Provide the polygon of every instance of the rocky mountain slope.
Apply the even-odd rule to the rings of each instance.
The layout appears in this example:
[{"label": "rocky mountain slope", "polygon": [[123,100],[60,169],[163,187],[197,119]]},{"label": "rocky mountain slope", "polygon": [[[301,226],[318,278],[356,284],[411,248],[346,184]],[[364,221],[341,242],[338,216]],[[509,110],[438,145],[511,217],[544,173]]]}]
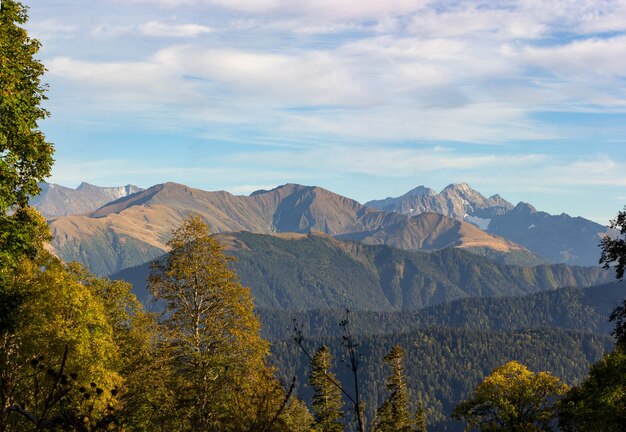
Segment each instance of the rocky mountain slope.
[{"label": "rocky mountain slope", "polygon": [[134,185],[130,185],[115,187],[99,187],[83,182],[75,189],[55,184],[45,183],[41,183],[41,193],[37,196],[32,198],[30,204],[34,207],[48,219],[70,215],[88,213],[112,201],[129,196],[134,193],[144,190]]},{"label": "rocky mountain slope", "polygon": [[448,185],[439,193],[432,189],[424,186],[420,186],[399,197],[391,197],[381,200],[368,201],[364,206],[405,214],[416,215],[427,212],[432,212],[442,214],[458,220],[464,220],[467,215],[487,219],[499,214],[503,214],[512,209],[513,205],[498,195],[487,198],[473,189],[466,183]]},{"label": "rocky mountain slope", "polygon": [[433,250],[449,247],[463,248],[507,262],[513,261],[534,264],[543,262],[518,244],[486,233],[470,224],[443,216],[427,213],[415,217],[365,207],[355,201],[321,188],[289,184],[278,187],[270,191],[259,191],[249,196],[237,196],[224,192],[208,192],[173,183],[158,185],[110,203],[87,215],[76,215],[57,218],[50,224],[54,239],[52,245],[56,253],[64,260],[82,262],[97,274],[106,275],[134,265],[140,264],[163,253],[171,231],[178,226],[183,218],[192,213],[200,214],[210,225],[214,232],[249,231],[260,233],[276,233],[285,232],[304,233],[319,231],[329,235],[357,239],[372,244],[384,244],[412,250],[420,249]]},{"label": "rocky mountain slope", "polygon": [[438,193],[431,189],[421,186],[400,197],[367,202],[365,206],[413,215],[433,211],[471,223],[489,233],[515,242],[551,262],[578,265],[597,265],[599,256],[598,243],[605,234],[614,235],[607,227],[580,217],[572,217],[566,214],[554,215],[538,211],[529,204],[523,203],[513,206],[498,195],[486,198],[466,184],[453,184]]},{"label": "rocky mountain slope", "polygon": [[[227,252],[237,258],[234,266],[243,283],[250,287],[257,306],[295,310],[344,308],[375,311],[413,310],[461,298],[511,296],[568,287],[591,286],[611,280],[612,274],[597,267],[574,267],[561,264],[524,267],[503,265],[457,248],[450,248],[433,252],[410,252],[387,246],[372,246],[353,241],[341,241],[324,234],[289,234],[265,235],[240,232],[228,234],[220,234],[216,237],[227,246]],[[146,300],[146,280],[149,273],[148,263],[116,274],[112,278],[125,280],[133,284],[137,296]]]},{"label": "rocky mountain slope", "polygon": [[504,237],[519,243],[551,262],[562,262],[577,265],[597,265],[600,253],[599,245],[601,238],[605,235],[617,235],[604,226],[581,217],[572,217],[566,214],[554,215],[538,211],[531,205],[524,203],[520,203],[514,208],[505,214],[495,216],[491,219],[487,232]]}]

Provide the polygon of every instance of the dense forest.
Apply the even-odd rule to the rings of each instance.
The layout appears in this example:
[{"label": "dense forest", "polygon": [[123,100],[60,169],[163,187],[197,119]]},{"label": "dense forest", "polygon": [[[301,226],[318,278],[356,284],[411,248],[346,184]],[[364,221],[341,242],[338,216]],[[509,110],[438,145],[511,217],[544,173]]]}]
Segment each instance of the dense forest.
[{"label": "dense forest", "polygon": [[[559,287],[605,281],[599,269],[546,266],[527,268],[488,263],[482,258],[448,250],[427,254],[406,254],[395,249],[338,242],[315,236],[276,249],[277,239],[240,233],[240,238],[266,252],[255,271],[282,275],[266,290],[296,290],[294,298],[313,287],[345,301],[347,292],[332,291],[333,280],[345,287],[362,282],[387,299],[386,307],[374,312],[315,311],[319,304],[311,302],[310,311],[285,313],[286,292],[276,292],[274,308],[260,310],[262,320],[256,315],[251,290],[243,285],[234,269],[241,271],[243,278],[254,277],[251,261],[241,252],[239,268],[202,217],[190,213],[172,233],[166,245],[170,252],[150,264],[144,300],[158,303],[158,311],[149,313],[126,282],[97,277],[76,263],[65,263],[48,250],[51,235],[47,221],[28,204],[52,169],[54,149],[37,125],[49,115],[41,106],[46,97],[43,64],[34,58],[41,45],[26,32],[27,10],[19,1],[3,0],[0,6],[0,340],[0,432],[43,431],[124,431],[325,432],[329,431],[418,432],[443,430],[584,431],[624,431],[626,412],[626,302],[619,305],[624,286],[617,283],[588,289]],[[620,280],[626,266],[626,243],[622,237],[602,239],[602,261],[606,269],[615,266]],[[289,263],[311,253],[313,261],[294,274]],[[626,235],[626,211],[620,213],[612,225]],[[324,275],[325,287],[310,279],[316,271]],[[614,335],[610,335],[604,317],[611,316]],[[524,297],[463,298],[518,294]],[[433,285],[448,288],[440,292],[429,290]],[[316,254],[320,241],[327,252]],[[338,263],[344,274],[330,269]]]}]

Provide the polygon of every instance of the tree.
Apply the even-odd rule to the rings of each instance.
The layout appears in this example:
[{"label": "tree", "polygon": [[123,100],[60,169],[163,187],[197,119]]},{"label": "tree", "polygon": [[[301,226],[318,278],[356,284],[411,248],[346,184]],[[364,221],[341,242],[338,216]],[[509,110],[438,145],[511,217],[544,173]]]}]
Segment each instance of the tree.
[{"label": "tree", "polygon": [[192,216],[185,219],[169,241],[170,253],[153,263],[148,285],[155,298],[163,302],[165,308],[161,321],[164,352],[173,371],[170,387],[175,392],[177,415],[181,420],[180,428],[204,430],[270,430],[285,407],[286,400],[284,390],[274,378],[272,369],[265,365],[270,346],[259,336],[260,324],[253,311],[253,302],[248,288],[242,287],[229,264],[234,260],[223,253],[223,246],[210,235],[209,228],[199,216]]},{"label": "tree", "polygon": [[322,346],[316,352],[312,359],[310,367],[309,384],[313,387],[314,391],[312,406],[316,430],[322,432],[339,432],[343,431],[343,425],[341,422],[343,415],[343,403],[342,399],[341,388],[337,386],[337,380],[334,374],[330,370],[332,366],[332,358],[329,350],[326,346]]},{"label": "tree", "polygon": [[601,241],[600,246],[602,250],[599,262],[606,270],[613,266],[615,267],[617,279],[622,279],[626,270],[626,240],[623,238],[626,233],[626,208],[618,213],[617,217],[610,222],[610,228],[619,230],[620,234],[619,238],[613,238],[607,235]]},{"label": "tree", "polygon": [[[600,246],[602,250],[599,262],[606,270],[614,266],[616,273],[616,278],[620,280],[622,279],[626,270],[626,241],[624,237],[626,233],[626,208],[622,211],[620,211],[615,219],[611,221],[610,227],[614,229],[618,229],[621,237],[613,238],[606,236],[601,240]],[[626,349],[626,299],[623,304],[617,307],[610,316],[610,320],[615,323],[615,328],[613,334],[616,338],[617,345],[623,349]]]},{"label": "tree", "polygon": [[384,358],[385,363],[391,367],[391,373],[387,380],[386,387],[392,393],[378,410],[374,430],[378,432],[411,432],[417,430],[421,432],[426,432],[425,415],[421,402],[415,419],[412,419],[409,408],[409,398],[408,389],[405,381],[403,364],[404,360],[404,352],[400,346],[396,345],[392,349]]},{"label": "tree", "polygon": [[[45,424],[66,424],[78,418],[85,419],[94,425],[109,414],[108,408],[114,409],[117,405],[115,393],[123,387],[124,380],[120,373],[120,366],[123,362],[121,348],[116,339],[121,328],[115,325],[107,302],[94,286],[83,279],[84,270],[74,265],[67,266],[43,250],[37,260],[21,260],[10,283],[23,300],[16,311],[13,328],[0,336],[0,430],[17,431],[46,429]],[[130,285],[118,282],[109,284],[121,287],[130,294]],[[133,318],[127,313],[123,320],[128,324]],[[116,311],[121,316],[127,309]],[[88,411],[89,415],[77,415]]]},{"label": "tree", "polygon": [[453,412],[453,418],[467,420],[469,430],[478,429],[484,431],[513,430],[518,431],[551,431],[554,420],[557,400],[568,391],[568,386],[547,372],[534,373],[525,366],[515,361],[511,361],[497,368],[478,385],[470,399],[459,404]]},{"label": "tree", "polygon": [[11,0],[3,0],[0,4],[0,180],[0,257],[0,333],[10,331],[14,323],[14,314],[22,300],[10,285],[10,272],[14,271],[17,261],[23,258],[32,258],[36,251],[36,244],[40,239],[42,222],[40,216],[27,208],[29,196],[39,193],[38,183],[50,174],[53,149],[38,129],[37,122],[49,114],[40,106],[45,97],[46,86],[41,83],[44,66],[34,58],[40,46],[38,41],[30,38],[22,26],[28,19],[26,9],[21,3]]},{"label": "tree", "polygon": [[590,368],[589,376],[580,386],[572,388],[561,402],[559,408],[559,425],[562,430],[567,432],[572,431],[591,432],[595,431],[616,432],[623,431],[626,424],[626,354],[623,350],[618,349],[606,355],[597,363]]},{"label": "tree", "polygon": [[40,193],[38,183],[51,173],[53,147],[46,141],[44,135],[38,128],[37,122],[48,116],[48,112],[40,106],[45,98],[46,86],[40,81],[45,69],[43,64],[34,58],[40,47],[39,41],[30,38],[23,26],[28,20],[26,7],[13,0],[3,0],[0,6],[0,176],[0,214],[4,215],[8,209],[15,207],[26,207],[30,196]]}]

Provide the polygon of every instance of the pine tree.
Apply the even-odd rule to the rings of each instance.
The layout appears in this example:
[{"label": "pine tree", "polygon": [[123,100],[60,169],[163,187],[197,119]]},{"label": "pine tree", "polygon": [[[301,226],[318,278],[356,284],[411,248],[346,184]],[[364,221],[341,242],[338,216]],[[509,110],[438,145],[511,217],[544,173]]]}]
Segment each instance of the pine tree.
[{"label": "pine tree", "polygon": [[312,406],[315,422],[314,424],[317,431],[324,432],[339,432],[343,431],[343,426],[340,420],[343,416],[343,404],[341,390],[337,384],[338,382],[334,374],[330,371],[332,359],[329,349],[325,346],[321,346],[316,352],[311,363],[311,370],[309,378],[309,382],[314,390],[313,402]]},{"label": "pine tree", "polygon": [[419,401],[415,416],[416,432],[427,432],[427,421],[426,412],[423,403]]},{"label": "pine tree", "polygon": [[[411,418],[409,407],[409,398],[408,391],[404,376],[404,369],[403,365],[404,353],[401,347],[396,344],[383,360],[391,367],[391,375],[388,377],[386,387],[391,393],[389,397],[378,410],[374,430],[378,432],[410,432],[414,430],[413,426],[415,422]],[[420,431],[425,429],[425,417],[422,407],[421,414],[418,410],[417,419],[419,423]]]}]

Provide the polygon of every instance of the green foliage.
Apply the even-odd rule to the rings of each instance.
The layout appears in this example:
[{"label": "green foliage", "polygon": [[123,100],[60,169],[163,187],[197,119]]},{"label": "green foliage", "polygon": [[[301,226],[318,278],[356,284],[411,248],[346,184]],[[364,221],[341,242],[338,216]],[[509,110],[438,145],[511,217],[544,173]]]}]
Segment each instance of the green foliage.
[{"label": "green foliage", "polygon": [[[417,401],[422,400],[427,414],[429,431],[456,430],[449,416],[455,406],[469,395],[488,373],[496,367],[514,359],[527,365],[534,370],[549,370],[568,383],[577,383],[586,376],[589,364],[598,360],[613,346],[613,339],[607,335],[600,335],[555,329],[545,329],[491,332],[472,329],[456,329],[436,327],[415,330],[404,334],[391,334],[359,335],[359,352],[363,355],[360,381],[362,385],[362,398],[366,403],[368,419],[372,419],[375,413],[372,407],[381,406],[389,393],[384,385],[389,373],[383,366],[383,358],[396,345],[400,345],[405,351],[406,382],[411,398],[409,405],[412,413],[418,409]],[[281,377],[287,379],[295,374],[300,384],[296,392],[309,402],[312,395],[311,389],[302,384],[308,374],[309,365],[292,341],[275,341],[272,345],[272,362],[279,368]],[[305,343],[307,349],[312,350],[321,345],[327,345],[332,352],[340,353],[344,351],[340,337],[309,338]],[[344,384],[347,391],[353,392],[351,373],[346,366],[336,369],[337,378]],[[359,315],[353,312],[353,328],[358,329],[355,318]]]},{"label": "green foliage", "polygon": [[508,430],[523,431],[552,431],[554,420],[557,400],[568,391],[569,387],[561,382],[558,378],[546,372],[533,373],[525,366],[515,361],[511,361],[497,368],[476,387],[471,398],[459,404],[452,413],[454,418],[467,420],[468,426],[467,430],[477,429],[483,431],[504,431]]},{"label": "green foliage", "polygon": [[[567,287],[585,287],[612,281],[612,275],[598,267],[588,268],[559,265],[528,267],[506,266],[458,249],[449,249],[433,252],[409,252],[386,246],[371,246],[349,241],[345,242],[314,234],[297,239],[287,239],[266,235],[243,232],[229,235],[235,246],[226,251],[238,260],[233,264],[244,285],[249,285],[257,307],[295,310],[347,308],[356,311],[367,310],[371,311],[414,310],[462,298],[508,296],[521,295]],[[138,297],[145,297],[145,282],[150,270],[146,265],[125,271],[115,276],[133,283]]]},{"label": "green foliage", "polygon": [[0,179],[0,214],[4,215],[9,208],[27,206],[29,197],[39,192],[38,182],[49,175],[52,163],[52,145],[46,142],[43,134],[38,128],[37,123],[49,114],[40,106],[45,97],[46,86],[41,83],[41,78],[45,70],[43,65],[34,58],[40,47],[39,41],[30,38],[23,26],[28,20],[25,6],[13,0],[3,0],[0,6]]},{"label": "green foliage", "polygon": [[613,265],[616,271],[616,276],[618,279],[622,279],[626,270],[626,241],[623,237],[626,233],[626,207],[624,210],[619,212],[616,218],[610,222],[610,228],[619,230],[620,237],[616,238],[612,238],[608,236],[603,237],[600,244],[602,251],[601,256],[599,261],[605,269],[609,269]]},{"label": "green foliage", "polygon": [[[444,327],[458,327],[491,331],[513,330],[545,327],[571,329],[607,334],[611,333],[611,326],[606,318],[621,301],[624,291],[624,283],[615,282],[610,284],[583,289],[577,288],[568,288],[531,294],[519,297],[477,298],[464,299],[438,305],[416,311],[382,312],[352,311],[351,322],[361,335],[370,335],[394,333],[407,333],[433,326]],[[256,308],[262,320],[262,334],[272,342],[289,338],[292,318],[296,317],[305,334],[311,337],[325,337],[335,335],[345,312],[339,310],[330,310],[291,312],[272,309]]]},{"label": "green foliage", "polygon": [[363,245],[353,242],[343,242],[313,234],[296,241],[244,232],[235,234],[242,246],[230,252],[237,258],[236,269],[243,282],[249,285],[258,306],[275,308],[308,309],[349,308],[353,310],[413,310],[461,298],[521,295],[564,287],[589,286],[610,281],[611,275],[598,268],[586,268],[557,265],[529,267],[506,266],[461,250],[452,248],[433,252],[409,252],[386,246]]},{"label": "green foliage", "polygon": [[606,355],[597,363],[591,367],[589,375],[580,386],[572,388],[560,404],[559,417],[559,425],[564,432],[575,431],[588,432],[597,431],[616,432],[623,431],[626,423],[626,354],[622,349],[618,349]]},{"label": "green foliage", "polygon": [[344,429],[341,421],[343,414],[343,404],[341,392],[336,376],[331,372],[332,364],[332,358],[329,350],[326,346],[322,346],[316,352],[310,366],[309,383],[314,391],[312,402],[312,408],[315,421],[315,429],[321,432],[340,432]]},{"label": "green foliage", "polygon": [[377,432],[411,432],[415,430],[413,427],[415,422],[411,417],[409,409],[409,396],[407,386],[405,381],[403,364],[404,358],[404,352],[400,346],[396,345],[391,350],[384,358],[384,362],[391,367],[391,373],[387,380],[386,385],[387,390],[391,393],[378,410],[374,425],[373,430]]}]

